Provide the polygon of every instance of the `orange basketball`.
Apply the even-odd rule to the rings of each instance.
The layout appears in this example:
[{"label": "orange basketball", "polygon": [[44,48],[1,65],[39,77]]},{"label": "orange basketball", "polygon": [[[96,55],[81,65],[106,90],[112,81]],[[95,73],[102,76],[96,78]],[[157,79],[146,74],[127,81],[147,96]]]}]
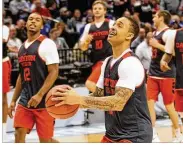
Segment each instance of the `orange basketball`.
[{"label": "orange basketball", "polygon": [[71,117],[75,115],[79,108],[79,105],[62,105],[57,107],[54,105],[58,103],[61,101],[52,101],[51,99],[53,98],[52,94],[52,90],[58,88],[62,88],[66,89],[68,85],[60,85],[56,86],[50,90],[47,94],[45,101],[46,109],[49,114],[54,118],[59,119],[66,119]]}]

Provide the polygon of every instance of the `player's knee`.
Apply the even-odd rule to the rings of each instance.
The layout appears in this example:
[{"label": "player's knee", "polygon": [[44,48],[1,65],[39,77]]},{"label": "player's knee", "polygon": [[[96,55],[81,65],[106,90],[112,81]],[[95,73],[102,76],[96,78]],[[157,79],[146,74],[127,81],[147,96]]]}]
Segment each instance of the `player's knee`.
[{"label": "player's knee", "polygon": [[19,139],[19,134],[17,130],[15,130],[14,137],[15,135],[15,140]]},{"label": "player's knee", "polygon": [[165,105],[167,112],[171,112],[176,110],[175,109],[173,103],[170,104],[166,105]]},{"label": "player's knee", "polygon": [[15,134],[16,137],[20,139],[24,139],[26,134],[25,129],[21,128],[17,128],[19,129],[16,129]]}]

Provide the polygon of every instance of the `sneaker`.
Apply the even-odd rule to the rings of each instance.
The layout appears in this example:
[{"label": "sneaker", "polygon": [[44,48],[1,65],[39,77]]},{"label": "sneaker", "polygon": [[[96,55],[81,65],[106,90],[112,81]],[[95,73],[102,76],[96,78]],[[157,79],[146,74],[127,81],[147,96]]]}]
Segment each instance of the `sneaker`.
[{"label": "sneaker", "polygon": [[177,143],[183,143],[183,135],[181,135],[181,136],[173,138],[172,142]]},{"label": "sneaker", "polygon": [[161,142],[157,134],[155,134],[154,136],[153,134],[153,138],[152,143],[156,143]]}]

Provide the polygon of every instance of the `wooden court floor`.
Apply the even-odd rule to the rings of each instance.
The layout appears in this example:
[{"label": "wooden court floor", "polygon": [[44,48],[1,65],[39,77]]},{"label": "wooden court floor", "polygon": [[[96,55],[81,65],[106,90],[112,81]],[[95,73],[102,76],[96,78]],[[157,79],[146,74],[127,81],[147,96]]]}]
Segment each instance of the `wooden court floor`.
[{"label": "wooden court floor", "polygon": [[[96,143],[100,142],[104,134],[91,134],[87,135],[74,136],[66,137],[61,137],[56,139],[59,139],[60,142],[69,142],[84,143]],[[163,142],[171,142],[172,138],[172,131],[171,127],[158,127],[157,130],[159,137],[162,143]]]}]

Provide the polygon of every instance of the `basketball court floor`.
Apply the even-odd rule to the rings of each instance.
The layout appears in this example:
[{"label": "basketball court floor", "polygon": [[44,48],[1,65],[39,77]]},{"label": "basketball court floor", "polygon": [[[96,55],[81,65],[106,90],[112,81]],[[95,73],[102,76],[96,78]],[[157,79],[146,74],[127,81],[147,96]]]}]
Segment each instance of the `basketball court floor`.
[{"label": "basketball court floor", "polygon": [[[103,122],[99,123],[92,123],[92,122],[88,125],[80,125],[64,127],[55,127],[54,136],[57,139],[61,142],[64,143],[72,142],[79,143],[95,143],[100,142],[103,136],[105,131],[105,127]],[[157,120],[156,125],[157,131],[161,142],[171,142],[172,138],[172,136],[171,123],[169,119],[165,119],[161,120]],[[31,133],[26,136],[26,142],[29,143],[36,142],[34,143],[39,142],[36,131],[34,128]],[[14,132],[12,129],[7,133],[8,135],[8,140],[7,142],[13,143],[14,141]],[[8,102],[10,102],[12,97],[13,91],[13,89],[8,95]],[[11,121],[11,129],[12,127],[12,119]],[[83,89],[83,93],[85,90],[87,89]]]}]

